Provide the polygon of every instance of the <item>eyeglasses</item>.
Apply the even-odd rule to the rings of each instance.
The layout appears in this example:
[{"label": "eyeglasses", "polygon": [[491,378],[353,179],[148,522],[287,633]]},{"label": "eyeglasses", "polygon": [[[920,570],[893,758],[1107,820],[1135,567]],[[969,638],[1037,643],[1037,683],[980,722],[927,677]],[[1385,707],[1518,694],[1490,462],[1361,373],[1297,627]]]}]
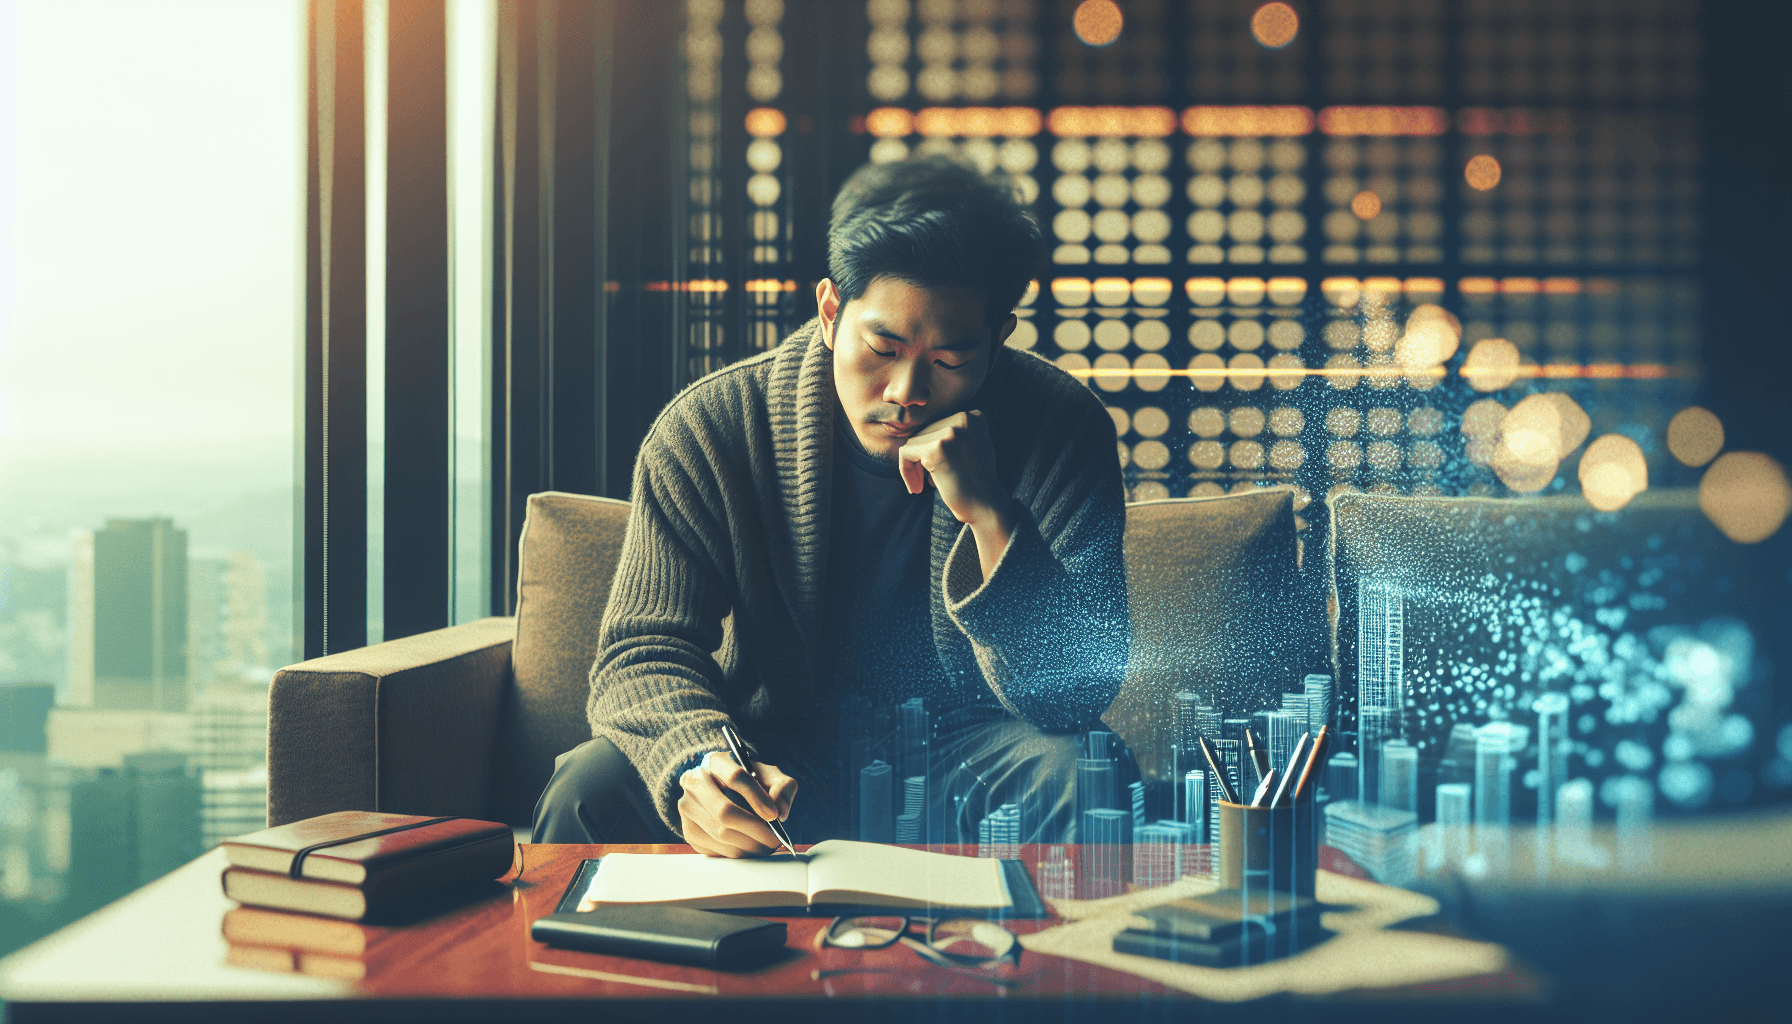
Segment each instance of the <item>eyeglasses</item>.
[{"label": "eyeglasses", "polygon": [[[922,917],[893,916],[857,916],[836,918],[820,936],[821,945],[845,949],[872,950],[888,948],[900,943],[930,962],[952,970],[994,968],[1006,964],[1018,967],[1022,948],[1015,934],[988,920],[964,918],[939,920]],[[923,937],[918,937],[912,930],[924,925]]]}]

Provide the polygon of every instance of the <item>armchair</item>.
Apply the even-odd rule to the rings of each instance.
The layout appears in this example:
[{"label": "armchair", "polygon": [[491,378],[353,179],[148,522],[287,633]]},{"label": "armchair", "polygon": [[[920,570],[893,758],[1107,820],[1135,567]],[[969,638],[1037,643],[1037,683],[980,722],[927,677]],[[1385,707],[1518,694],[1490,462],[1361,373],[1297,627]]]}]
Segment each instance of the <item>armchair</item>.
[{"label": "armchair", "polygon": [[[530,496],[520,547],[517,615],[489,618],[304,662],[279,671],[271,686],[269,731],[269,822],[276,825],[343,808],[468,815],[525,826],[559,755],[591,737],[585,714],[589,670],[629,511],[627,502],[552,492]],[[1148,778],[1167,779],[1173,723],[1166,712],[1176,692],[1220,681],[1224,700],[1242,707],[1309,670],[1324,657],[1317,583],[1301,579],[1290,490],[1276,489],[1215,498],[1168,500],[1129,506],[1126,530],[1128,576],[1135,637],[1128,679],[1106,720],[1132,749]]]}]

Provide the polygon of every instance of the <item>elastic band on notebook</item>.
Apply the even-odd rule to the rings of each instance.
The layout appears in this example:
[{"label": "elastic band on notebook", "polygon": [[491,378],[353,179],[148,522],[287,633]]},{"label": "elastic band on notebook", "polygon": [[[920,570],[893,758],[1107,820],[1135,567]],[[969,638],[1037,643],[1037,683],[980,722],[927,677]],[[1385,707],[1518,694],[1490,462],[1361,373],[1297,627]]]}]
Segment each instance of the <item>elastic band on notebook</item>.
[{"label": "elastic band on notebook", "polygon": [[350,837],[317,843],[301,849],[295,853],[289,871],[289,877],[296,880],[302,878],[302,866],[306,857],[312,853],[322,849],[357,842],[363,840],[451,821],[456,820],[458,816],[447,816],[370,832]]}]

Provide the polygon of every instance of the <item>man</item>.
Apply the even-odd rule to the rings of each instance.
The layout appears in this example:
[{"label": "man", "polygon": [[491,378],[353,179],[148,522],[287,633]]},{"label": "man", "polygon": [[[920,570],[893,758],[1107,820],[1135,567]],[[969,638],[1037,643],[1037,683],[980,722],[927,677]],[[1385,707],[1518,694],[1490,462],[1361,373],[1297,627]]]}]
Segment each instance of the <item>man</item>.
[{"label": "man", "polygon": [[[1097,727],[1124,674],[1128,629],[1121,544],[1125,501],[1110,418],[1088,389],[1046,361],[1004,346],[1044,247],[1037,224],[1005,184],[940,158],[861,168],[836,197],[829,229],[829,277],[817,285],[818,316],[773,351],[708,375],[673,400],[645,437],[634,476],[631,515],[601,632],[588,709],[595,739],[562,757],[535,814],[537,842],[685,841],[711,856],[753,856],[779,847],[765,820],[784,817],[797,843],[853,836],[857,776],[887,740],[889,710],[919,697],[930,723],[918,776],[895,783],[926,803],[915,838],[957,839],[1004,803],[1023,809],[1023,841],[1062,841],[1071,834],[1079,731]],[[761,786],[727,755],[720,727],[732,720],[746,740]]]}]

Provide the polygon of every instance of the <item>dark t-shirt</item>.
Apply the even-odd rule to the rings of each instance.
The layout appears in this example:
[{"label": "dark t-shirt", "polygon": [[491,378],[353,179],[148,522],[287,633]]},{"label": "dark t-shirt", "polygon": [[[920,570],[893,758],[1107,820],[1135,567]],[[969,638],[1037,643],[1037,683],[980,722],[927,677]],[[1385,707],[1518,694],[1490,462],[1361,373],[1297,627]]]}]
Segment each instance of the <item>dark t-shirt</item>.
[{"label": "dark t-shirt", "polygon": [[817,696],[835,708],[892,707],[913,696],[935,698],[945,690],[944,675],[933,639],[928,586],[932,505],[938,499],[931,489],[914,496],[905,490],[896,464],[866,454],[842,416],[837,414],[829,560],[820,654],[816,672]]}]

